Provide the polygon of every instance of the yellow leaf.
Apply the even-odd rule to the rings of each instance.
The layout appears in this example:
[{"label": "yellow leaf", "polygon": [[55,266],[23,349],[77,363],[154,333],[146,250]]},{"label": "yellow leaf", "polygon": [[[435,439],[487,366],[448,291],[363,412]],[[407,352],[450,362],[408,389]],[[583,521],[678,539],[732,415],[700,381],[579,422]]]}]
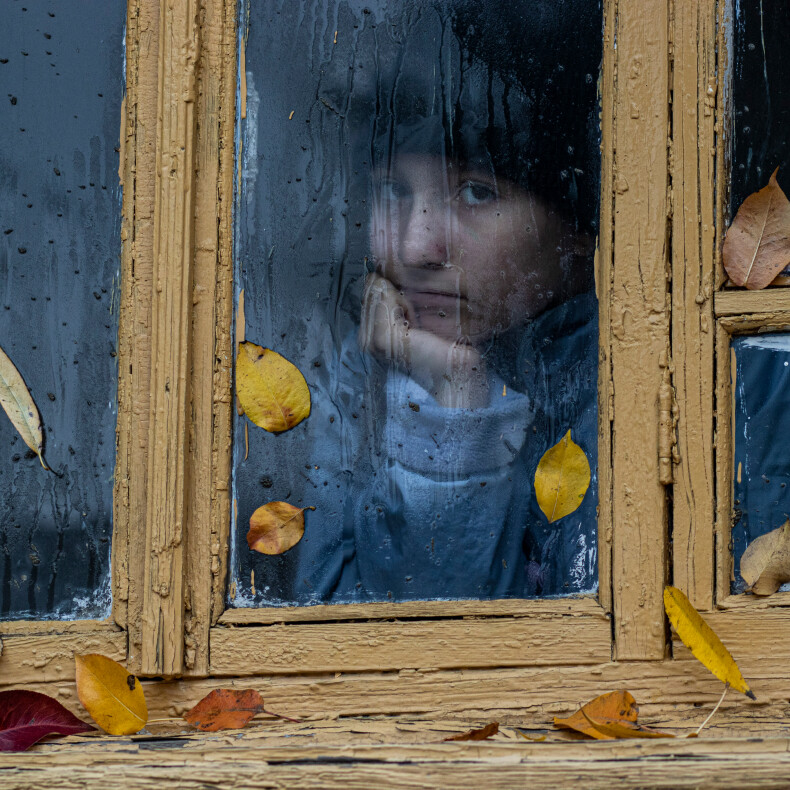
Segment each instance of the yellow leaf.
[{"label": "yellow leaf", "polygon": [[129,735],[137,732],[144,727],[148,719],[147,708],[143,690],[139,680],[118,663],[104,656],[97,654],[75,655],[77,691],[80,701],[99,726],[111,735]]},{"label": "yellow leaf", "polygon": [[300,541],[304,533],[304,510],[316,508],[298,508],[288,503],[275,501],[259,507],[250,518],[250,528],[247,535],[247,539],[250,549],[269,555],[278,555],[287,551]]},{"label": "yellow leaf", "polygon": [[236,369],[236,388],[238,400],[249,419],[258,426],[275,433],[283,432],[295,426],[310,414],[310,393],[303,375],[294,365],[279,354],[250,342],[240,342],[238,346]]},{"label": "yellow leaf", "polygon": [[554,717],[554,723],[555,727],[572,729],[597,739],[610,739],[618,736],[603,733],[589,724],[590,719],[610,721],[617,720],[635,725],[638,717],[638,707],[633,696],[626,690],[619,690],[600,695],[587,703],[571,716],[567,718]]},{"label": "yellow leaf", "polygon": [[740,564],[740,573],[749,586],[749,591],[756,595],[769,595],[775,593],[782,583],[790,581],[790,520],[787,520],[782,526],[758,537],[749,544],[742,557]]},{"label": "yellow leaf", "polygon": [[751,698],[756,699],[742,675],[734,659],[715,633],[696,610],[681,590],[668,585],[664,590],[664,605],[669,620],[680,638],[696,658],[718,678]]},{"label": "yellow leaf", "polygon": [[43,459],[43,435],[40,414],[21,375],[5,352],[0,347],[0,404],[27,446],[38,455],[41,464],[44,469],[51,471]]},{"label": "yellow leaf", "polygon": [[550,524],[575,511],[580,505],[589,486],[591,477],[589,463],[583,451],[571,438],[571,432],[569,429],[561,441],[545,452],[538,465],[535,474],[535,491],[538,503]]}]

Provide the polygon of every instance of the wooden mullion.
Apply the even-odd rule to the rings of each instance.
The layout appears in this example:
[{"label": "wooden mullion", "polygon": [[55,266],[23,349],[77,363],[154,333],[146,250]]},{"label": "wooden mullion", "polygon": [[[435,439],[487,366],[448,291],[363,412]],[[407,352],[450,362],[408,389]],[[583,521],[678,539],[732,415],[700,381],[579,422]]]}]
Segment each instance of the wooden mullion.
[{"label": "wooden mullion", "polygon": [[659,392],[669,364],[669,183],[668,138],[670,127],[669,80],[669,6],[668,0],[618,0],[616,8],[617,69],[615,85],[604,85],[602,91],[614,90],[614,246],[610,325],[602,330],[610,333],[613,376],[612,522],[613,558],[612,563],[615,655],[619,659],[662,659],[666,649],[662,595],[666,577],[667,533],[666,491],[659,478]]},{"label": "wooden mullion", "polygon": [[147,500],[145,514],[145,543],[141,654],[139,670],[142,674],[172,676],[182,673],[184,646],[184,559],[187,444],[192,292],[192,270],[194,215],[194,154],[196,67],[199,48],[198,0],[188,0],[182,3],[160,3],[158,113],[156,148],[151,344],[152,348],[148,439],[147,444]]},{"label": "wooden mullion", "polygon": [[674,470],[672,581],[686,593],[696,608],[709,609],[713,606],[714,584],[714,452],[713,447],[714,337],[713,294],[715,254],[715,202],[716,40],[716,0],[695,0],[675,4],[673,32],[673,132],[672,181],[673,209],[672,236],[672,374],[677,406],[677,463]]},{"label": "wooden mullion", "polygon": [[185,673],[205,676],[209,667],[209,628],[222,612],[224,600],[224,565],[221,559],[227,554],[232,434],[231,398],[232,360],[231,335],[233,300],[232,217],[236,75],[235,62],[236,4],[219,0],[204,0],[202,11],[202,35],[197,77],[196,117],[195,244],[193,287],[191,394],[191,424],[189,434],[188,530],[186,564]]}]

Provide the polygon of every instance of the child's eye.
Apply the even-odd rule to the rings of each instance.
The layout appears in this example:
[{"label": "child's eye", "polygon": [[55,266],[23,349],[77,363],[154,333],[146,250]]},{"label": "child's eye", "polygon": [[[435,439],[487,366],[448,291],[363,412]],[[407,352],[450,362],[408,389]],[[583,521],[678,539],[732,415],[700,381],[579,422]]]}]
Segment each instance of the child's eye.
[{"label": "child's eye", "polygon": [[468,206],[477,206],[497,201],[499,199],[499,195],[495,187],[491,185],[479,182],[469,181],[461,185],[457,194],[457,199],[464,204]]}]

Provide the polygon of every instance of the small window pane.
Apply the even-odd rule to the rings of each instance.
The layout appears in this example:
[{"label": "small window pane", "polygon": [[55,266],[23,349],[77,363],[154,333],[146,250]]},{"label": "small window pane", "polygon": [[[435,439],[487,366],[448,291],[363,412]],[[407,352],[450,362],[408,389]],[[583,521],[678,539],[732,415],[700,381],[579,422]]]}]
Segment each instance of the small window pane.
[{"label": "small window pane", "polygon": [[123,90],[125,3],[88,0],[73,3],[0,1],[0,284],[0,345],[19,369],[42,416],[46,459],[53,472],[46,472],[6,417],[0,413],[0,618],[107,617],[110,603],[110,550],[116,411],[118,288],[120,239],[119,136]]},{"label": "small window pane", "polygon": [[[597,585],[597,316],[593,264],[598,215],[599,145],[597,84],[602,48],[600,3],[583,0],[517,0],[513,2],[339,2],[314,0],[303,3],[251,3],[242,12],[246,50],[238,153],[241,185],[237,210],[237,296],[246,316],[236,336],[281,353],[304,373],[312,395],[311,416],[288,432],[269,434],[240,415],[235,426],[230,605],[542,596],[594,592]],[[574,492],[578,509],[550,523],[538,506],[533,483],[538,461],[569,432],[588,460],[592,480]],[[307,508],[305,533],[299,543],[278,557],[249,550],[246,538],[251,515],[272,500]]]},{"label": "small window pane", "polygon": [[790,333],[777,333],[752,337],[735,338],[732,344],[735,362],[734,408],[735,412],[734,489],[734,512],[732,532],[732,548],[736,573],[732,586],[732,593],[743,592],[745,585],[739,571],[740,560],[748,544],[756,538],[782,525],[790,515],[790,445],[786,437],[790,435]]}]

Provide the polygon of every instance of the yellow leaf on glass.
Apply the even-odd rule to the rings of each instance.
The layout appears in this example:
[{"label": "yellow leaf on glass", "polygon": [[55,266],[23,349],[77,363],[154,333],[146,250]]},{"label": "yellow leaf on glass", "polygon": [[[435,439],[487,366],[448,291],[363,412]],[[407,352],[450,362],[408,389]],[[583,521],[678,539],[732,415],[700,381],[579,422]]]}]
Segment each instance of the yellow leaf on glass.
[{"label": "yellow leaf on glass", "polygon": [[304,512],[307,508],[314,511],[315,507],[305,508],[299,508],[285,502],[275,501],[259,507],[250,518],[250,528],[247,535],[248,544],[250,549],[269,555],[278,555],[287,551],[299,542],[303,536],[305,527]]},{"label": "yellow leaf on glass", "polygon": [[740,561],[740,572],[753,594],[762,596],[774,594],[783,583],[790,581],[790,520],[787,520],[782,526],[756,538],[747,547]]},{"label": "yellow leaf on glass", "polygon": [[19,371],[4,351],[0,347],[0,404],[25,443],[38,457],[43,468],[50,471],[43,458],[43,433],[40,415],[31,395]]},{"label": "yellow leaf on glass", "polygon": [[664,590],[664,604],[667,615],[673,627],[682,641],[697,659],[719,679],[754,700],[755,696],[744,679],[734,659],[715,633],[696,610],[682,591],[672,586],[667,586]]},{"label": "yellow leaf on glass", "polygon": [[590,483],[591,476],[589,463],[583,450],[571,439],[571,432],[569,429],[562,440],[545,452],[538,465],[535,474],[535,491],[538,503],[550,524],[573,512],[580,506]]},{"label": "yellow leaf on glass", "polygon": [[252,422],[270,432],[277,433],[289,430],[310,415],[310,392],[303,375],[294,365],[279,354],[250,342],[240,342],[238,346],[236,366],[236,393],[241,407]]},{"label": "yellow leaf on glass", "polygon": [[144,727],[148,719],[147,707],[142,687],[139,680],[121,665],[113,660],[99,654],[75,655],[77,691],[80,701],[97,724],[111,735],[129,735],[137,732]]}]

